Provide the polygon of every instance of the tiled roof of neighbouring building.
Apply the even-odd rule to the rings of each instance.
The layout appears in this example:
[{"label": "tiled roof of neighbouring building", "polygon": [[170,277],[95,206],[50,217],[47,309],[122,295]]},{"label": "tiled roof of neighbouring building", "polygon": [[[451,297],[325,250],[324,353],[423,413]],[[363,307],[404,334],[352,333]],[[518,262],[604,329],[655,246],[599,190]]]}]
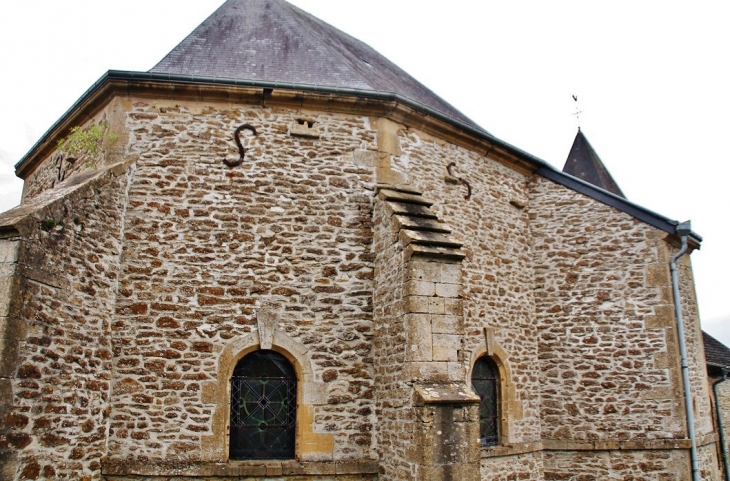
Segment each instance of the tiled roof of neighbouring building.
[{"label": "tiled roof of neighbouring building", "polygon": [[150,72],[205,77],[269,81],[391,93],[407,98],[473,127],[481,128],[430,90],[366,44],[282,0],[228,0],[157,64]]},{"label": "tiled roof of neighbouring building", "polygon": [[705,332],[703,330],[703,340],[705,352],[706,362],[708,366],[717,367],[725,367],[730,366],[730,349],[719,341]]}]

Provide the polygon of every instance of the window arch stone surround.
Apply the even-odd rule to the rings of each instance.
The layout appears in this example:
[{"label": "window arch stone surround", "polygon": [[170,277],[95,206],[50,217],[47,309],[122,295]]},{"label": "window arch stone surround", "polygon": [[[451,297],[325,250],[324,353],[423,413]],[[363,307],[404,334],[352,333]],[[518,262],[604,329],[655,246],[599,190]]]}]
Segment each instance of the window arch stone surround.
[{"label": "window arch stone surround", "polygon": [[[493,331],[489,328],[485,328],[485,342],[471,352],[468,369],[467,378],[470,386],[474,366],[477,360],[482,357],[489,357],[497,367],[500,381],[499,390],[499,441],[498,446],[512,443],[510,428],[511,421],[523,418],[522,402],[518,399],[507,354],[494,338]],[[494,448],[494,445],[487,448]]]},{"label": "window arch stone surround", "polygon": [[[312,364],[308,354],[309,348],[280,331],[274,331],[270,349],[280,353],[293,364],[297,377],[297,409],[295,455],[296,459],[302,461],[333,461],[334,435],[330,433],[319,433],[313,431],[313,422],[316,406],[326,404],[326,387],[324,383],[316,381]],[[204,384],[202,390],[202,401],[213,406],[212,427],[212,435],[203,437],[202,442],[202,456],[204,461],[227,462],[228,458],[229,435],[228,430],[229,421],[230,381],[234,369],[238,361],[249,353],[260,349],[259,332],[252,332],[243,336],[232,339],[220,349],[217,361],[217,378]],[[234,461],[242,463],[247,461]]]}]

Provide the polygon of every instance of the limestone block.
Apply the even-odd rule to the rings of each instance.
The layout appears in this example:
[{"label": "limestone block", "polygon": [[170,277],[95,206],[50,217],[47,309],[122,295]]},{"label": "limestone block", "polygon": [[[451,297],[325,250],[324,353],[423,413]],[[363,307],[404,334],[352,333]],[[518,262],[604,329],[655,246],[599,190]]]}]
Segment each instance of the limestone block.
[{"label": "limestone block", "polygon": [[352,153],[352,160],[354,164],[360,166],[365,167],[372,168],[376,166],[377,157],[377,153],[373,151],[369,150],[361,149],[355,149]]},{"label": "limestone block", "polygon": [[313,414],[314,410],[308,406],[300,406],[297,412],[298,419],[296,424],[301,428],[297,430],[297,445],[299,454],[299,458],[303,461],[329,461],[333,459],[334,439],[331,433],[317,433],[312,430],[315,424]]},{"label": "limestone block", "polygon": [[458,298],[448,298],[443,300],[444,304],[444,309],[446,314],[453,314],[459,316],[464,316],[464,310],[463,303],[462,299]]},{"label": "limestone block", "polygon": [[[438,404],[446,404],[459,407],[458,411],[462,418],[455,419],[452,413],[450,415],[452,420],[464,421],[463,416],[462,409],[467,408],[471,405],[478,404],[480,400],[478,396],[474,394],[471,388],[462,381],[456,382],[436,383],[420,382],[414,385],[414,405],[419,406]],[[435,411],[420,411],[422,420],[426,422],[434,422],[433,417]],[[422,416],[426,413],[431,412],[430,418]],[[475,413],[469,410],[470,416]],[[468,419],[472,420],[473,416]]]},{"label": "limestone block", "polygon": [[406,275],[406,279],[410,279],[427,282],[441,282],[441,263],[432,261],[427,259],[413,258],[408,264],[408,270]]},{"label": "limestone block", "polygon": [[408,379],[425,382],[458,382],[463,379],[465,375],[463,365],[458,362],[412,362],[406,363],[404,371]]},{"label": "limestone block", "polygon": [[435,298],[433,297],[428,299],[428,312],[432,314],[445,314],[445,300],[441,298]]},{"label": "limestone block", "polygon": [[17,240],[4,239],[0,239],[0,264],[13,264],[17,262],[18,258],[18,249],[20,242]]},{"label": "limestone block", "polygon": [[652,263],[647,266],[647,285],[650,286],[658,286],[657,287],[669,285],[671,282],[671,277],[668,264],[668,261],[666,264],[658,263]]},{"label": "limestone block", "polygon": [[372,123],[377,129],[377,141],[378,151],[394,155],[401,155],[400,143],[398,133],[403,127],[403,126],[385,118],[379,118]]},{"label": "limestone block", "polygon": [[300,137],[312,138],[316,139],[320,138],[321,133],[318,127],[314,121],[301,120],[292,122],[289,127],[289,132],[291,136]]},{"label": "limestone block", "polygon": [[434,284],[435,295],[440,297],[449,298],[455,298],[459,297],[460,284],[447,284],[439,282]]},{"label": "limestone block", "polygon": [[276,329],[279,322],[279,313],[273,308],[269,306],[264,306],[258,310],[256,320],[257,318],[257,324],[261,349],[271,349],[273,342],[274,332]]},{"label": "limestone block", "polygon": [[441,275],[440,280],[441,283],[454,284],[461,284],[462,280],[462,268],[461,264],[455,263],[441,263],[440,270]]},{"label": "limestone block", "polygon": [[406,314],[404,318],[406,333],[406,359],[409,361],[429,361],[433,359],[433,344],[431,327],[431,323],[428,315],[418,314]]},{"label": "limestone block", "polygon": [[[463,322],[461,318],[455,315],[433,315],[432,313],[431,318],[432,331],[434,334],[461,334],[463,331]],[[436,344],[435,337],[434,339],[434,344]]]},{"label": "limestone block", "polygon": [[654,307],[655,315],[653,316],[647,316],[646,325],[649,328],[657,328],[672,327],[676,322],[674,311],[674,307],[670,305],[663,305]]},{"label": "limestone block", "polygon": [[[0,277],[0,318],[7,316],[10,311],[10,307],[11,293],[13,287],[14,277],[8,276],[10,277]],[[6,330],[0,327],[0,333],[2,333]]]},{"label": "limestone block", "polygon": [[431,302],[434,297],[418,296],[409,296],[404,298],[404,311],[410,313],[422,313],[426,314],[431,312]]},{"label": "limestone block", "polygon": [[423,296],[430,297],[436,295],[435,286],[433,282],[414,280],[409,280],[404,283],[404,296]]},{"label": "limestone block", "polygon": [[300,382],[301,388],[302,398],[301,402],[310,405],[323,405],[327,404],[328,388],[326,383],[316,382]]},{"label": "limestone block", "polygon": [[461,348],[461,336],[450,334],[433,334],[433,361],[448,361],[455,362],[459,361],[459,351]]}]

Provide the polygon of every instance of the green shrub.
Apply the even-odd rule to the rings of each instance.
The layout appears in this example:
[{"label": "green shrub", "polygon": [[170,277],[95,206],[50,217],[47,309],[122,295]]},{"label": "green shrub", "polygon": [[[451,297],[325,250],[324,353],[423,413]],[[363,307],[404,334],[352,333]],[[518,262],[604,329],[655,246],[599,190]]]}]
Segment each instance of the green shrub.
[{"label": "green shrub", "polygon": [[119,137],[117,133],[111,132],[106,135],[109,125],[107,121],[97,124],[93,124],[83,129],[77,126],[72,128],[70,134],[65,138],[58,142],[58,150],[65,154],[71,159],[85,159],[91,163],[94,164],[99,155],[104,153],[115,144]]}]

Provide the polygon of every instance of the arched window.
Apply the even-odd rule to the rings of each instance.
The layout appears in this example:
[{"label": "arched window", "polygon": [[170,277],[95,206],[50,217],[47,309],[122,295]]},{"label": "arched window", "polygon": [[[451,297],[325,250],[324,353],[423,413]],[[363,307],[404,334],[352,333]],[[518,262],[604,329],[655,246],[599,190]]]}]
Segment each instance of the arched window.
[{"label": "arched window", "polygon": [[478,358],[473,368],[471,380],[473,388],[480,399],[479,419],[480,423],[480,441],[482,446],[493,446],[499,444],[499,375],[497,365],[487,356]]},{"label": "arched window", "polygon": [[230,428],[229,459],[234,460],[257,459],[287,459],[294,458],[295,450],[295,434],[297,381],[293,366],[284,356],[272,350],[259,350],[246,355],[237,363],[231,379]]}]

